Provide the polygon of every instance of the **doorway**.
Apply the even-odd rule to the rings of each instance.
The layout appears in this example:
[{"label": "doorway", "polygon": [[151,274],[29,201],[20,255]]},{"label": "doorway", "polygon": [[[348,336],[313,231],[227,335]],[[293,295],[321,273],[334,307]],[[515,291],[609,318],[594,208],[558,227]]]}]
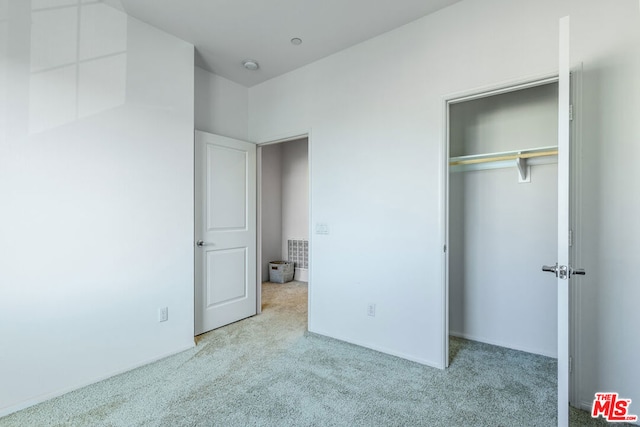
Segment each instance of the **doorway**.
[{"label": "doorway", "polygon": [[[258,193],[259,207],[258,234],[259,238],[258,247],[258,313],[262,312],[262,288],[268,286],[277,298],[278,288],[285,289],[286,287],[271,284],[271,261],[287,261],[293,263],[293,277],[289,285],[309,286],[310,256],[309,210],[310,202],[309,169],[309,137],[303,136],[291,139],[260,145],[258,149]],[[307,299],[303,304],[309,304]]]},{"label": "doorway", "polygon": [[540,266],[557,255],[557,173],[558,85],[555,76],[515,87],[452,99],[447,102],[447,268],[447,359],[449,363],[454,355],[449,353],[449,336],[471,340],[555,358],[557,354],[557,291],[555,279],[540,272]]}]

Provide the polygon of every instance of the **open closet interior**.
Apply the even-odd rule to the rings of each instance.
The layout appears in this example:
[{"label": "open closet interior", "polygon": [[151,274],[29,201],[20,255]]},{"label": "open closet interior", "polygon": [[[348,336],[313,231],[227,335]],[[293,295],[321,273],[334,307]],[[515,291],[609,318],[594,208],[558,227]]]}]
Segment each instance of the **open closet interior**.
[{"label": "open closet interior", "polygon": [[557,255],[557,162],[558,88],[555,80],[538,85],[488,96],[470,97],[449,103],[449,206],[448,210],[449,334],[455,336],[557,358],[557,294],[555,277],[541,272],[540,266]]},{"label": "open closet interior", "polygon": [[309,181],[308,150],[308,138],[296,140],[262,146],[261,153],[261,175],[262,259],[262,282],[269,281],[269,263],[280,260],[294,262],[294,280],[308,282],[309,254]]}]

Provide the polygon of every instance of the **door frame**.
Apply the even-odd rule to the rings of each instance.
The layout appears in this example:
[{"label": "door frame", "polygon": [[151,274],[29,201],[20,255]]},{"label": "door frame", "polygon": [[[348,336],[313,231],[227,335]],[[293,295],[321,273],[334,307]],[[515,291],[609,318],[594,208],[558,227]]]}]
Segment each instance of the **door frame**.
[{"label": "door frame", "polygon": [[[582,127],[582,93],[583,63],[571,67],[570,82],[570,99],[572,107],[572,119],[570,123],[571,169],[570,184],[570,226],[572,230],[573,243],[570,255],[571,266],[583,266],[582,240],[585,233],[580,202],[583,198],[584,189],[582,184],[583,178]],[[580,306],[581,290],[580,282],[586,279],[582,276],[572,276],[569,289],[569,347],[571,363],[570,373],[580,372],[581,326],[582,322]],[[587,411],[591,409],[592,401],[584,402],[580,401],[581,375],[575,374],[569,377],[569,404]]]},{"label": "door frame", "polygon": [[312,275],[313,267],[312,256],[313,252],[312,216],[312,150],[312,144],[311,129],[301,132],[292,132],[277,138],[269,138],[256,143],[257,149],[256,159],[257,171],[257,237],[257,265],[256,286],[257,290],[256,295],[256,306],[257,314],[261,314],[262,310],[262,294],[261,290],[262,282],[262,205],[263,201],[262,192],[262,148],[266,146],[278,144],[307,138],[308,154],[307,158],[308,166],[308,221],[309,227],[308,231],[309,249],[308,282],[308,313],[307,318],[309,331],[311,322],[310,310],[312,298]]},{"label": "door frame", "polygon": [[[552,83],[558,82],[559,78],[557,71],[480,87],[442,96],[442,140],[440,154],[442,166],[440,192],[440,212],[442,260],[442,273],[441,277],[443,301],[442,338],[442,368],[448,368],[449,364],[449,233],[450,218],[449,197],[449,178],[450,168],[449,164],[450,136],[449,128],[450,124],[450,105],[458,103],[516,91]],[[571,140],[572,148],[572,174],[570,186],[572,195],[570,212],[575,241],[580,239],[582,233],[580,212],[577,208],[581,190],[580,179],[582,173],[580,155],[578,148],[580,121],[579,115],[573,115]],[[579,342],[578,343],[580,322],[578,306],[579,298],[579,286],[572,286],[569,308],[570,317],[569,332],[570,357],[572,366],[572,372],[577,372],[580,360],[578,356]],[[572,71],[572,91],[571,100],[574,105],[578,105],[580,93],[580,69]],[[570,375],[570,404],[578,406],[579,375]],[[572,257],[573,265],[580,265],[580,256],[579,245],[574,245]]]}]

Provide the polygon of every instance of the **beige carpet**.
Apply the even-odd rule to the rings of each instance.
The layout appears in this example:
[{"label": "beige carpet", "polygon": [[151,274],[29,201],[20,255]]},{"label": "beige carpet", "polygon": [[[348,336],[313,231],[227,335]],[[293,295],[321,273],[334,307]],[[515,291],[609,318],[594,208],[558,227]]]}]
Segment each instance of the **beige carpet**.
[{"label": "beige carpet", "polygon": [[[0,419],[0,426],[329,426],[550,426],[556,425],[555,360],[544,357],[464,340],[452,339],[452,348],[456,350],[450,369],[439,370],[306,332],[307,306],[307,285],[298,281],[285,284],[263,284],[263,314],[247,319],[200,336],[195,348]],[[572,411],[572,426],[592,426],[605,424],[580,411]]]}]

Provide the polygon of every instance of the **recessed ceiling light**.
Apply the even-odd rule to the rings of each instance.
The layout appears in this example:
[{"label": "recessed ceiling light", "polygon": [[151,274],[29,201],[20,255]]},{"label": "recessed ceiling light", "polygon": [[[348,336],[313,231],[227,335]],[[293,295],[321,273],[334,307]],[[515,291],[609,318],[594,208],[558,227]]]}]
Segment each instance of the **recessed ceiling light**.
[{"label": "recessed ceiling light", "polygon": [[252,71],[259,69],[259,64],[254,60],[246,59],[248,60],[243,61],[243,64],[244,68],[245,68]]},{"label": "recessed ceiling light", "polygon": [[297,37],[295,37],[290,40],[293,45],[298,45],[302,44],[302,39]]}]

